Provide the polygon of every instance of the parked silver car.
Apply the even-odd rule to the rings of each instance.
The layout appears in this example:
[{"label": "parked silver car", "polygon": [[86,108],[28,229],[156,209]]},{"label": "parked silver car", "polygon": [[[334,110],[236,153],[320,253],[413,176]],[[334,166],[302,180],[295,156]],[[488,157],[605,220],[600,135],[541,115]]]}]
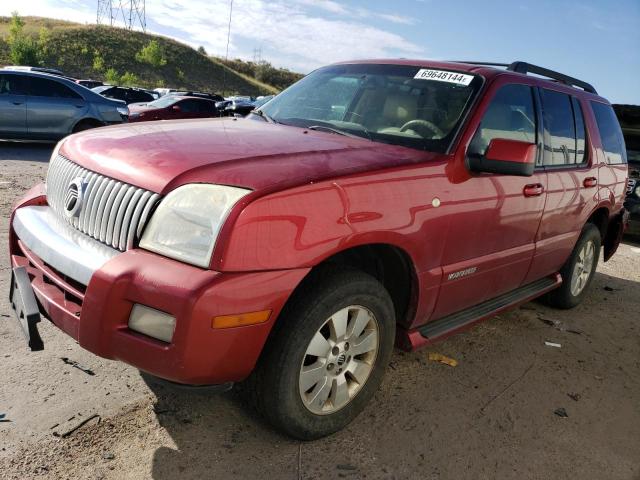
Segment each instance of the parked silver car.
[{"label": "parked silver car", "polygon": [[0,74],[0,138],[13,139],[56,140],[69,134],[90,128],[128,121],[129,110],[124,102],[103,97],[80,85],[61,77],[38,72],[1,69]]}]

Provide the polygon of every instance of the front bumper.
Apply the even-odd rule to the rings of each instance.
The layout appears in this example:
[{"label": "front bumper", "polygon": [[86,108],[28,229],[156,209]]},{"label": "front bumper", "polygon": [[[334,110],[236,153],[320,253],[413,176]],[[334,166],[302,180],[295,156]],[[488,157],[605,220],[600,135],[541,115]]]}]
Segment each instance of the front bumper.
[{"label": "front bumper", "polygon": [[[10,253],[12,268],[24,266],[27,270],[42,314],[77,341],[84,348],[102,357],[123,361],[153,375],[178,383],[196,385],[221,384],[243,380],[253,369],[275,320],[289,295],[307,273],[309,269],[244,273],[223,273],[205,270],[138,249],[107,255],[85,268],[94,269],[85,285],[83,278],[66,262],[71,258],[82,259],[95,245],[82,235],[76,243],[51,226],[48,237],[39,237],[30,229],[42,225],[33,218],[42,220],[48,209],[41,192],[36,190],[15,210],[11,220]],[[176,327],[171,343],[165,343],[130,330],[128,324],[132,306],[137,303],[168,313],[176,318]],[[221,329],[212,329],[213,317],[270,309],[272,313],[267,322],[255,325]],[[66,252],[55,247],[59,242],[66,247]]]}]

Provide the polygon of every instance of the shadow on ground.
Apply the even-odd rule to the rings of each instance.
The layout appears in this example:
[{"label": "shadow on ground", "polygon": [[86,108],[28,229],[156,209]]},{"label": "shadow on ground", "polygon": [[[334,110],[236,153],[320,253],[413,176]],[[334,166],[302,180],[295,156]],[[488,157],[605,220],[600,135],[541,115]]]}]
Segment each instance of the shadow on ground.
[{"label": "shadow on ground", "polygon": [[5,160],[19,160],[41,162],[48,162],[50,158],[52,151],[55,146],[55,143],[38,143],[26,142],[0,141],[0,161]]},{"label": "shadow on ground", "polygon": [[[165,428],[175,443],[175,448],[161,447],[154,452],[152,475],[155,480],[210,478],[320,479],[347,478],[636,478],[640,473],[640,414],[636,408],[640,388],[640,348],[638,323],[629,320],[637,317],[640,306],[640,284],[598,272],[583,304],[570,311],[553,310],[533,302],[428,349],[410,353],[396,351],[387,371],[385,383],[366,410],[345,430],[320,441],[303,443],[281,436],[248,410],[234,391],[218,395],[180,391],[146,379],[157,398],[155,410],[160,425]],[[427,352],[433,350],[452,356],[460,362],[457,368],[427,361]],[[545,341],[562,344],[561,348],[546,347]],[[565,408],[568,419],[553,412]]]}]

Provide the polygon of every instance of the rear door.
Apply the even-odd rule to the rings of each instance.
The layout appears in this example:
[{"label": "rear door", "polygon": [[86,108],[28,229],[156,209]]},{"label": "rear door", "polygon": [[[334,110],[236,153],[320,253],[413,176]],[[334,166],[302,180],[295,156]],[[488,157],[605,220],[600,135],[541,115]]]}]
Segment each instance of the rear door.
[{"label": "rear door", "polygon": [[84,99],[73,90],[57,80],[29,75],[29,84],[27,100],[27,127],[30,135],[45,138],[55,138],[69,134],[77,122],[84,117],[88,107]]},{"label": "rear door", "polygon": [[538,91],[542,113],[544,129],[544,151],[543,164],[548,180],[546,204],[536,243],[536,251],[527,280],[532,281],[559,271],[571,253],[585,223],[597,203],[597,185],[598,179],[597,160],[590,144],[592,140],[587,138],[585,124],[585,105],[575,97],[566,93],[541,87]]},{"label": "rear door", "polygon": [[[443,277],[433,319],[439,318],[475,305],[519,287],[527,274],[535,247],[535,236],[539,226],[545,199],[545,171],[537,171],[530,177],[522,177],[493,174],[481,174],[472,176],[465,181],[453,186],[456,196],[460,199],[456,214],[452,216],[443,257]],[[538,123],[532,86],[523,84],[497,84],[488,95],[490,99],[467,149],[467,155],[484,155],[492,139],[497,138],[516,140],[538,144]],[[528,185],[539,185],[540,188],[528,189]]]},{"label": "rear door", "polygon": [[8,137],[23,136],[27,133],[26,114],[26,84],[24,75],[12,73],[2,73],[0,76],[0,136],[4,135]]}]

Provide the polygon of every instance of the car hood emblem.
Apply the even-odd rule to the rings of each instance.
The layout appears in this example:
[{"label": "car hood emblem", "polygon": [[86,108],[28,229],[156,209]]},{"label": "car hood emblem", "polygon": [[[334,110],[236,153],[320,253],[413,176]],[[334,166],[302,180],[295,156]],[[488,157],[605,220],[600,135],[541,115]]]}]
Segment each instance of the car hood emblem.
[{"label": "car hood emblem", "polygon": [[64,200],[64,207],[66,216],[70,218],[78,216],[82,208],[84,197],[86,182],[83,178],[78,177],[71,181],[67,189]]}]

